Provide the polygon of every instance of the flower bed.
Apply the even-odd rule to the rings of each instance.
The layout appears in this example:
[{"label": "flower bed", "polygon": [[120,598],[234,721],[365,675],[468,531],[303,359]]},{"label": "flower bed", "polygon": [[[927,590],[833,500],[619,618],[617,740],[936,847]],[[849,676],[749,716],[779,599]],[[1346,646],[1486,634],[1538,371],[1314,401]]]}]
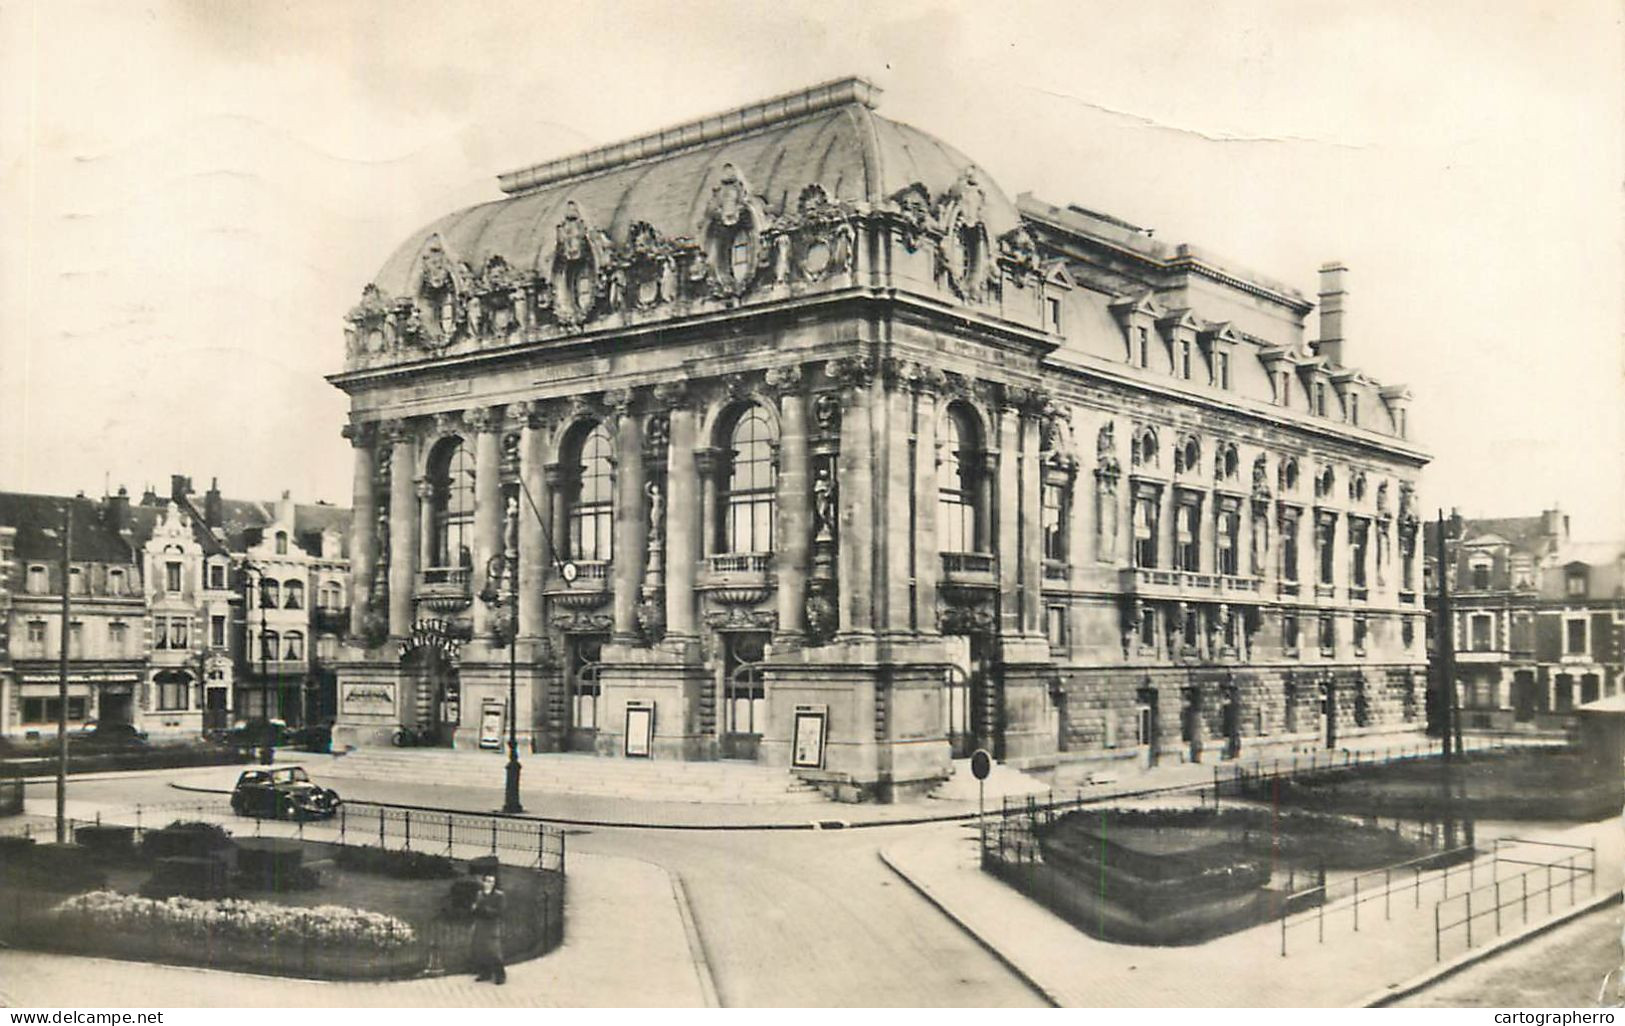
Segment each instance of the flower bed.
[{"label": "flower bed", "polygon": [[339,906],[298,908],[242,899],[199,900],[180,897],[158,900],[108,891],[96,891],[72,897],[53,910],[61,927],[86,931],[123,930],[137,925],[144,930],[194,942],[247,941],[271,945],[291,936],[319,945],[341,945],[387,951],[407,945],[415,938],[412,927],[399,919],[379,913]]}]

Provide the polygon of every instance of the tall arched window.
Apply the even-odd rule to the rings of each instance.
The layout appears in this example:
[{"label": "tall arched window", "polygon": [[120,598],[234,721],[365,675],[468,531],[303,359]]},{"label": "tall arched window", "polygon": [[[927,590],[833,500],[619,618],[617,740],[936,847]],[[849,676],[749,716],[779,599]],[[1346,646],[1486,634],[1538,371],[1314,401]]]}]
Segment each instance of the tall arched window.
[{"label": "tall arched window", "polygon": [[275,553],[278,555],[284,555],[288,554],[288,536],[286,532],[278,532],[275,537]]},{"label": "tall arched window", "polygon": [[574,456],[579,477],[569,513],[568,555],[574,559],[592,561],[609,561],[612,557],[613,444],[604,425],[598,422],[580,440]]},{"label": "tall arched window", "polygon": [[280,585],[277,580],[269,578],[262,578],[260,588],[262,605],[266,608],[274,609],[280,607]]},{"label": "tall arched window", "polygon": [[301,631],[289,631],[283,637],[284,658],[288,660],[299,661],[304,659],[304,637]]},{"label": "tall arched window", "polygon": [[267,630],[261,634],[261,652],[263,660],[274,661],[280,659],[279,642],[279,632]]},{"label": "tall arched window", "polygon": [[475,459],[462,438],[452,435],[438,443],[432,454],[428,469],[431,486],[431,515],[430,528],[433,532],[433,554],[436,568],[472,567],[473,525],[475,498]]},{"label": "tall arched window", "polygon": [[761,407],[753,405],[745,409],[734,423],[730,436],[730,450],[726,478],[724,540],[723,551],[736,553],[765,553],[774,551],[774,534],[776,479],[774,455],[775,432],[772,424]]},{"label": "tall arched window", "polygon": [[285,584],[284,595],[284,608],[291,609],[304,609],[304,588],[303,583],[297,580],[291,580]]},{"label": "tall arched window", "polygon": [[981,447],[975,426],[963,408],[950,407],[945,423],[945,434],[938,467],[938,545],[941,552],[983,552],[985,540],[979,531],[978,516],[976,459]]}]

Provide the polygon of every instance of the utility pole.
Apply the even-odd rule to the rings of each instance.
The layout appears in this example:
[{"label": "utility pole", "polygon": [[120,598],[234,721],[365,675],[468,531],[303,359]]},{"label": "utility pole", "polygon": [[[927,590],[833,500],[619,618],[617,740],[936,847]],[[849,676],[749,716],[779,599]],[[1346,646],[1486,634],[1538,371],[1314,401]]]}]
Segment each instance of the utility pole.
[{"label": "utility pole", "polygon": [[1454,618],[1448,579],[1449,552],[1446,520],[1441,508],[1437,517],[1438,543],[1438,613],[1436,623],[1436,632],[1440,682],[1439,702],[1440,714],[1443,718],[1443,754],[1446,759],[1450,759],[1453,739],[1456,755],[1462,752],[1460,717],[1455,685]]},{"label": "utility pole", "polygon": [[58,751],[55,802],[55,839],[59,845],[67,842],[65,808],[68,755],[67,716],[71,600],[69,584],[73,526],[74,500],[69,498],[64,515],[60,584],[62,590],[58,701]]}]

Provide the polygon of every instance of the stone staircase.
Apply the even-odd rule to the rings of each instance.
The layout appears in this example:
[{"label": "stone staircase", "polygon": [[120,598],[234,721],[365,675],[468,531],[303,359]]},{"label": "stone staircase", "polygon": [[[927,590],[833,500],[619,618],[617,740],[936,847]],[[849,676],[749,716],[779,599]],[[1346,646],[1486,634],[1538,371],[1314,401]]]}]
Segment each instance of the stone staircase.
[{"label": "stone staircase", "polygon": [[[619,798],[644,801],[737,804],[823,804],[825,800],[817,788],[800,780],[784,768],[729,761],[705,762],[629,759],[562,753],[521,753],[524,789],[547,793]],[[360,748],[335,758],[323,774],[339,778],[484,788],[501,788],[506,752],[413,748]]]}]

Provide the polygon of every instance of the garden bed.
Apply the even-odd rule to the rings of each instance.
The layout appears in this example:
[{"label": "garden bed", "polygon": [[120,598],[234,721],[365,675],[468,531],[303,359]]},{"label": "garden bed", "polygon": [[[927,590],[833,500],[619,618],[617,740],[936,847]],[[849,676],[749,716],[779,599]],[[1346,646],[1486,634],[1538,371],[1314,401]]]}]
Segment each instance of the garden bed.
[{"label": "garden bed", "polygon": [[[99,956],[324,979],[381,979],[470,970],[468,901],[451,901],[472,886],[469,861],[293,840],[250,839],[233,845],[228,860],[202,829],[180,839],[167,831],[149,831],[138,846],[101,838],[104,847],[8,844],[0,854],[0,941],[16,946]],[[508,897],[504,926],[506,958],[511,962],[537,957],[563,940],[563,873],[501,866],[501,884]]]},{"label": "garden bed", "polygon": [[1093,936],[1113,942],[1154,945],[1186,945],[1243,929],[1323,900],[1323,891],[1314,888],[1329,869],[1367,870],[1437,853],[1431,846],[1396,833],[1342,818],[1302,813],[1279,815],[1267,810],[1242,807],[1231,809],[1087,809],[1031,825],[1031,843],[1011,847],[1018,853],[1012,858],[1003,845],[988,848],[987,868]]},{"label": "garden bed", "polygon": [[[70,775],[96,772],[241,764],[249,761],[248,754],[243,750],[203,741],[188,741],[111,751],[86,751],[70,747],[68,770]],[[0,758],[0,779],[47,776],[56,773],[57,753],[53,742],[49,747],[42,744],[15,745],[8,747]]]},{"label": "garden bed", "polygon": [[1322,811],[1423,819],[1566,820],[1589,822],[1617,815],[1625,796],[1620,779],[1597,779],[1589,763],[1577,753],[1561,750],[1525,749],[1474,753],[1448,761],[1440,759],[1411,760],[1335,772],[1245,778],[1243,792],[1247,797]]}]

